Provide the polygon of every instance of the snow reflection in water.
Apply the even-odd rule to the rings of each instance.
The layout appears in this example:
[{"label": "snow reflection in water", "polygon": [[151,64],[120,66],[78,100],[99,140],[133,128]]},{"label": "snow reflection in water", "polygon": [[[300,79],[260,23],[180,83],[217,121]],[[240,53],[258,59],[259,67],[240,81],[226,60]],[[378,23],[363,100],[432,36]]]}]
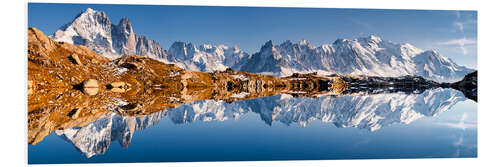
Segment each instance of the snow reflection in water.
[{"label": "snow reflection in water", "polygon": [[[323,96],[316,98],[294,98],[287,94],[229,103],[223,101],[207,100],[192,102],[172,109],[168,109],[145,116],[135,117],[122,116],[115,113],[108,114],[92,123],[85,126],[62,130],[57,130],[56,134],[71,143],[88,158],[98,154],[105,154],[113,140],[117,142],[126,149],[131,143],[133,134],[138,130],[143,130],[158,123],[163,119],[169,119],[175,124],[187,124],[199,121],[205,122],[214,121],[238,120],[241,116],[251,113],[257,114],[263,123],[272,126],[278,122],[288,125],[296,124],[305,127],[314,120],[332,124],[339,128],[346,128],[350,127],[375,131],[391,124],[408,124],[422,117],[433,117],[450,109],[459,102],[467,100],[461,92],[451,89],[440,89],[428,90],[420,94],[393,93],[358,96],[344,96],[340,97],[328,96]],[[228,121],[228,125],[234,122]]]}]

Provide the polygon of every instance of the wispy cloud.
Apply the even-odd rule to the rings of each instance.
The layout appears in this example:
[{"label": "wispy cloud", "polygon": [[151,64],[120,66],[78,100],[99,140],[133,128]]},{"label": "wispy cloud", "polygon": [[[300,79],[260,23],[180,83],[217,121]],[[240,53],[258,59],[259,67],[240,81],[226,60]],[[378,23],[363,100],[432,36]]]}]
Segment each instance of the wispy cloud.
[{"label": "wispy cloud", "polygon": [[455,21],[454,21],[452,26],[455,28],[454,32],[458,32],[463,34],[465,29],[468,28],[473,27],[471,26],[476,26],[477,22],[477,21],[473,16],[467,15],[462,15],[460,11],[455,11],[456,17]]},{"label": "wispy cloud", "polygon": [[458,31],[463,33],[464,29],[464,22],[457,21],[453,24],[455,24],[455,26],[460,30]]},{"label": "wispy cloud", "polygon": [[456,16],[458,19],[461,18],[461,13],[459,11],[455,11]]},{"label": "wispy cloud", "polygon": [[[464,130],[477,127],[476,126],[476,124],[472,123],[468,123],[465,121],[468,117],[469,116],[465,113],[463,113],[461,118],[459,122],[457,123],[436,123],[443,126],[447,126],[447,127],[459,129]],[[457,142],[460,143],[462,142]]]},{"label": "wispy cloud", "polygon": [[456,45],[461,46],[472,45],[477,44],[477,41],[475,40],[465,38],[461,38],[459,39],[455,39],[439,43],[441,45]]},{"label": "wispy cloud", "polygon": [[440,45],[444,45],[452,47],[457,47],[462,51],[463,55],[467,55],[469,52],[468,48],[475,46],[478,42],[474,39],[466,38],[466,35],[465,30],[477,25],[477,21],[475,17],[473,15],[463,14],[463,13],[459,11],[455,11],[456,18],[452,25],[453,27],[452,32],[457,32],[462,38],[457,39],[453,39],[448,41],[437,43]]},{"label": "wispy cloud", "polygon": [[464,140],[463,134],[461,134],[457,140],[457,141],[452,144],[456,147],[455,155],[454,153],[455,157],[459,157],[461,153],[461,147],[463,146]]},{"label": "wispy cloud", "polygon": [[464,138],[463,135],[460,135],[456,142],[453,143],[454,146],[462,146],[464,142]]},{"label": "wispy cloud", "polygon": [[454,26],[456,26],[459,30],[459,32],[463,33],[464,27],[464,23],[460,21],[457,21],[461,19],[461,15],[459,11],[455,11],[456,17],[456,21],[455,19]]},{"label": "wispy cloud", "polygon": [[459,47],[461,50],[464,56],[468,54],[468,47],[473,46],[474,46],[477,44],[477,40],[473,39],[468,39],[464,37],[459,39],[454,39],[442,42],[439,42],[438,45],[442,45],[454,47]]},{"label": "wispy cloud", "polygon": [[349,19],[351,22],[357,25],[366,29],[372,29],[373,27],[372,25],[367,23],[367,22],[360,21],[355,19]]}]

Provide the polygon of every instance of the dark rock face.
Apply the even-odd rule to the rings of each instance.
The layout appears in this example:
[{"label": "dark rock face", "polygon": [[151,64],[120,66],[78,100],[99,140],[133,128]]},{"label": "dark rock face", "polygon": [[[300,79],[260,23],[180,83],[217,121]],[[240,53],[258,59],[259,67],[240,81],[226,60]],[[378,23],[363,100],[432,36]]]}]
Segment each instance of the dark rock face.
[{"label": "dark rock face", "polygon": [[466,97],[473,100],[477,102],[477,71],[471,73],[466,75],[462,80],[451,84],[451,87],[458,90],[462,91]]},{"label": "dark rock face", "polygon": [[428,89],[432,89],[441,87],[444,88],[452,88],[461,91],[468,98],[473,100],[477,102],[477,71],[471,73],[466,75],[462,80],[454,83],[440,83],[430,80],[428,80],[420,76],[416,76],[388,77],[366,76],[343,76],[342,79],[346,82],[352,86],[348,87],[342,94],[348,94],[357,93],[361,92],[371,94],[387,93],[402,92],[409,94],[421,93]]},{"label": "dark rock face", "polygon": [[343,77],[343,80],[352,85],[348,89],[341,93],[345,94],[349,94],[354,93],[363,92],[371,94],[388,93],[400,92],[411,93],[420,93],[428,89],[436,88],[441,86],[440,84],[434,81],[425,79],[420,76],[414,76],[406,75],[408,76],[396,77],[380,77],[372,76],[350,77]]}]

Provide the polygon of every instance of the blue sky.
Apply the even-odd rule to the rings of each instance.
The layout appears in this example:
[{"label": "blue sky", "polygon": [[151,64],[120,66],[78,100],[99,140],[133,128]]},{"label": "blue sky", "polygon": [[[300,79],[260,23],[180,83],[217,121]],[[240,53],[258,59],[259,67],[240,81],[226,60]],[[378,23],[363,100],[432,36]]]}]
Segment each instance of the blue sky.
[{"label": "blue sky", "polygon": [[130,19],[136,34],[143,35],[160,43],[167,50],[173,42],[180,41],[191,42],[197,44],[222,44],[231,46],[237,45],[243,50],[250,53],[256,52],[268,40],[272,40],[276,43],[280,43],[286,40],[298,41],[304,39],[309,41],[316,46],[328,43],[332,43],[339,38],[351,39],[372,34],[387,40],[398,43],[407,42],[425,50],[435,49],[444,55],[451,58],[460,65],[477,68],[477,11],[427,10],[383,10],[353,9],[315,8],[282,8],[248,7],[213,7],[191,6],[141,5],[69,4],[28,3],[28,26],[38,28],[48,35],[53,33],[62,25],[72,21],[76,15],[87,8],[104,11],[115,25],[125,16]]}]

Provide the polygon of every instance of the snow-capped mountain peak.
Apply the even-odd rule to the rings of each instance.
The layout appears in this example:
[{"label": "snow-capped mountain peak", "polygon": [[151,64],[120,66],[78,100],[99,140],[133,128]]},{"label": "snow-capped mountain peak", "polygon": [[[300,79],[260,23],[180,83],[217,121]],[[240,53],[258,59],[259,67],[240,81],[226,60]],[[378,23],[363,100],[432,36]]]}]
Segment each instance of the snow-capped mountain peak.
[{"label": "snow-capped mountain peak", "polygon": [[269,49],[271,49],[275,48],[275,47],[272,40],[269,40],[266,42],[265,43],[261,48],[261,52],[263,50]]},{"label": "snow-capped mountain peak", "polygon": [[303,46],[301,45],[306,45],[311,44],[306,40],[304,39],[300,41],[299,44],[299,45]]},{"label": "snow-capped mountain peak", "polygon": [[380,43],[382,42],[382,38],[374,35],[370,35],[367,37],[362,37],[354,39],[357,41],[362,41],[370,43]]},{"label": "snow-capped mountain peak", "polygon": [[213,72],[214,71],[222,71],[228,68],[234,67],[236,63],[246,62],[244,61],[249,55],[236,47],[229,47],[224,45],[220,45],[212,46],[214,45],[205,44],[198,46],[191,43],[187,43],[178,41],[172,44],[168,51],[171,55],[180,60],[177,64],[182,67],[189,70]]},{"label": "snow-capped mountain peak", "polygon": [[[309,42],[303,40],[296,44],[288,40],[277,46],[273,45],[271,41],[266,42],[258,53],[254,54],[247,64],[242,66],[240,70],[247,72],[251,72],[276,75],[277,76],[286,76],[295,73],[317,72],[327,74],[340,74],[369,75],[395,77],[409,75],[417,75],[440,82],[447,82],[459,80],[469,73],[474,71],[463,66],[459,66],[448,58],[441,55],[436,50],[424,51],[408,43],[397,44],[389,41],[384,40],[377,36],[371,35],[367,37],[356,38],[352,40],[346,39],[338,39],[332,44],[325,44],[318,47],[311,46]],[[262,57],[273,57],[274,60]]]},{"label": "snow-capped mountain peak", "polygon": [[408,43],[397,44],[374,35],[352,39],[338,39],[330,44],[324,44],[316,47],[306,40],[301,40],[296,43],[288,40],[278,45],[271,40],[264,43],[259,51],[251,55],[236,47],[230,47],[223,45],[212,45],[206,44],[198,45],[182,42],[174,42],[168,50],[165,49],[156,42],[134,33],[131,22],[128,18],[122,18],[117,25],[113,25],[110,20],[103,11],[97,11],[90,8],[80,13],[72,22],[66,24],[51,37],[56,41],[61,41],[85,46],[98,53],[111,58],[130,55],[140,55],[145,56],[169,63],[174,63],[183,68],[189,70],[207,72],[220,71],[230,68],[241,71],[281,76],[286,76],[296,73],[318,72],[322,74],[335,74],[372,75],[378,76],[395,77],[407,75],[417,75],[440,82],[449,82],[458,80],[474,70],[456,64],[450,59],[443,56],[434,50],[424,51]]},{"label": "snow-capped mountain peak", "polygon": [[72,22],[65,25],[52,36],[56,41],[60,41],[80,45],[85,45],[96,52],[107,53],[111,55],[117,55],[112,46],[111,32],[112,26],[111,22],[105,13],[101,11],[96,11],[90,8],[89,8],[79,14]]},{"label": "snow-capped mountain peak", "polygon": [[176,60],[168,55],[168,54],[158,43],[143,36],[136,35],[133,30],[131,22],[128,18],[121,19],[118,25],[114,25],[107,16],[104,11],[99,11],[89,8],[77,15],[73,21],[62,27],[51,36],[55,41],[65,42],[79,45],[83,45],[94,51],[107,57],[114,58],[129,55],[138,55],[147,56],[153,58],[157,58],[167,62]]}]

